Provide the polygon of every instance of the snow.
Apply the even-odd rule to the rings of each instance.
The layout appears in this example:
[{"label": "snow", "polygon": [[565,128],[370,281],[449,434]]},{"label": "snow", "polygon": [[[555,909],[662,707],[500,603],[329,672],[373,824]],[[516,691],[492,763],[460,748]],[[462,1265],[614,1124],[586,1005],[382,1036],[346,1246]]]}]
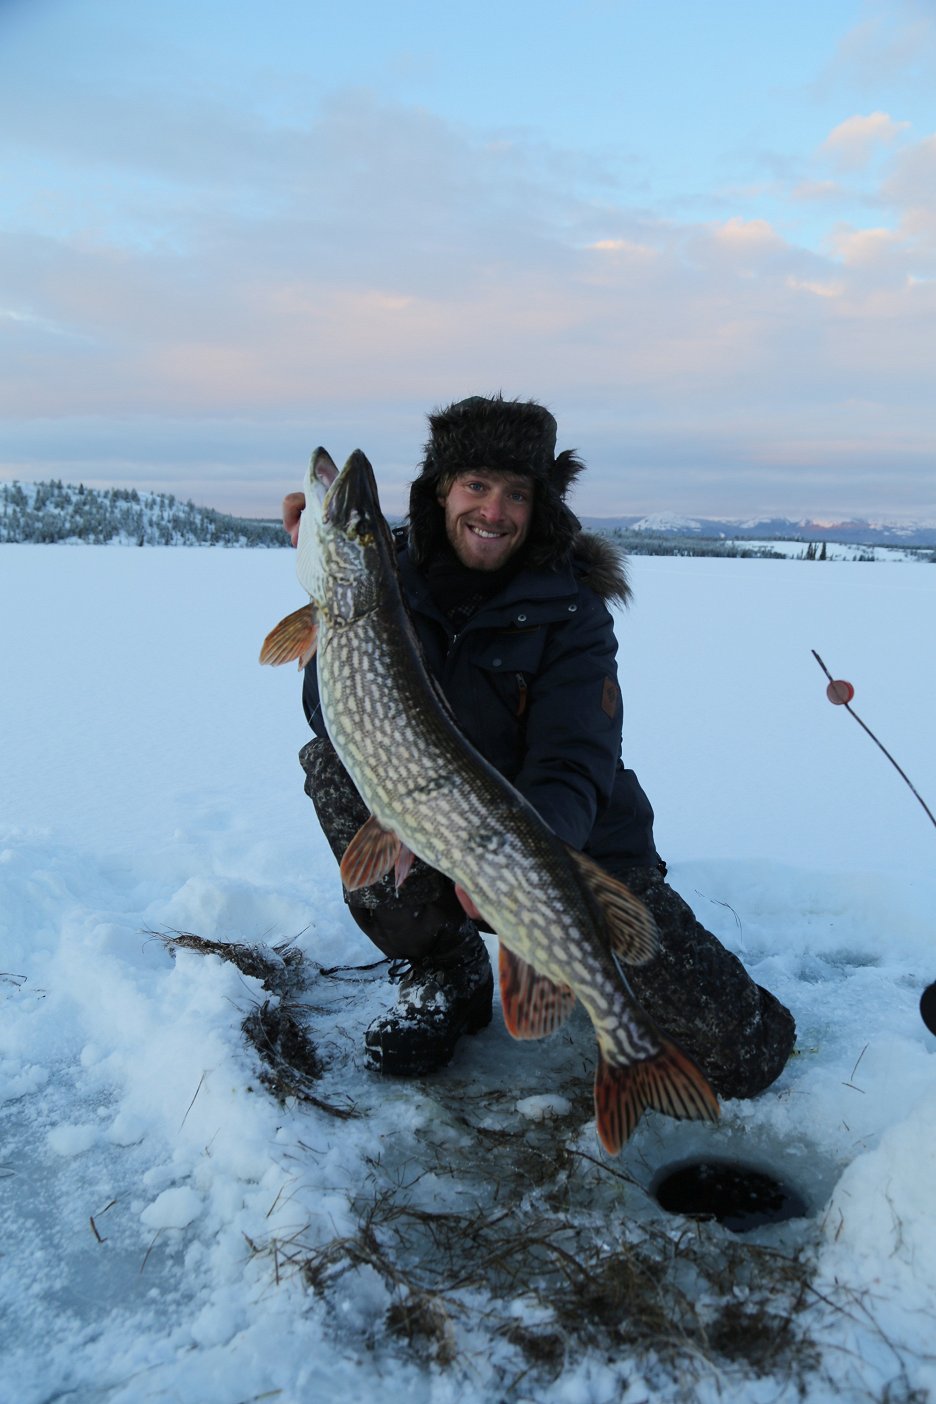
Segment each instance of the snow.
[{"label": "snow", "polygon": [[732,544],[741,549],[759,549],[781,557],[803,559],[810,547],[817,552],[825,549],[827,560],[860,562],[865,564],[876,563],[898,563],[915,562],[921,564],[931,564],[932,548],[905,547],[888,544],[867,544],[803,539],[793,539],[738,537],[731,538]]},{"label": "snow", "polygon": [[[672,881],[702,918],[797,1015],[797,1053],[776,1085],[754,1102],[727,1102],[717,1127],[645,1117],[619,1161],[601,1155],[588,1105],[594,1043],[586,1022],[541,1043],[513,1043],[500,1022],[461,1045],[448,1072],[413,1084],[381,1082],[363,1069],[360,1034],[389,996],[373,953],[345,913],[334,864],[303,793],[296,753],[307,736],[294,672],[261,670],[255,659],[266,630],[302,602],[286,552],[0,546],[3,759],[0,787],[0,1309],[5,1322],[0,1397],[20,1403],[173,1400],[204,1404],[380,1395],[416,1401],[550,1400],[550,1404],[646,1400],[922,1400],[936,1396],[932,1326],[936,1305],[934,1039],[919,1019],[919,993],[935,976],[936,832],[907,786],[844,708],[830,706],[812,648],[856,687],[854,705],[933,807],[936,769],[931,733],[936,661],[929,645],[936,575],[927,565],[641,557],[631,562],[636,603],[619,621],[627,755],[651,797]],[[546,1244],[560,1221],[594,1273],[649,1247],[663,1255],[665,1288],[710,1314],[709,1346],[679,1345],[683,1322],[647,1349],[586,1332],[595,1303],[558,1327],[533,1280],[479,1275],[511,1225],[539,1226]],[[304,982],[293,995],[324,1064],[314,1103],[273,1097],[240,1023],[275,995],[229,961],[159,939],[183,931],[217,943],[291,944],[304,954]],[[743,1237],[663,1213],[649,1192],[661,1169],[701,1152],[779,1172],[809,1205],[809,1216]],[[717,1347],[718,1292],[742,1312],[768,1283],[778,1340],[789,1317],[800,1345],[762,1358]],[[446,1279],[415,1326],[405,1312],[407,1279],[425,1284],[434,1271]],[[797,1261],[806,1273],[795,1304],[767,1264]],[[534,1360],[510,1332],[547,1333]],[[439,1235],[452,1222],[461,1238],[454,1266]]]},{"label": "snow", "polygon": [[658,513],[645,516],[634,523],[631,529],[637,531],[672,533],[679,533],[685,531],[692,532],[702,530],[705,524],[698,519],[667,513]]}]

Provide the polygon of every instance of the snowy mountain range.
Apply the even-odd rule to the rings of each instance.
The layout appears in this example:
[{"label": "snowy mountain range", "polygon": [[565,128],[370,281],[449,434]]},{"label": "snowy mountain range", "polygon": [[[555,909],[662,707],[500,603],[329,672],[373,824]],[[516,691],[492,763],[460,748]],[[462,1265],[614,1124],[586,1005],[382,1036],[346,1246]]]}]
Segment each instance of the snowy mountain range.
[{"label": "snowy mountain range", "polygon": [[863,545],[936,546],[936,522],[904,524],[866,521],[861,519],[838,521],[797,520],[778,517],[750,519],[721,519],[681,516],[673,514],[652,514],[647,516],[597,517],[582,517],[583,525],[597,530],[647,533],[653,535],[735,540],[795,540]]}]

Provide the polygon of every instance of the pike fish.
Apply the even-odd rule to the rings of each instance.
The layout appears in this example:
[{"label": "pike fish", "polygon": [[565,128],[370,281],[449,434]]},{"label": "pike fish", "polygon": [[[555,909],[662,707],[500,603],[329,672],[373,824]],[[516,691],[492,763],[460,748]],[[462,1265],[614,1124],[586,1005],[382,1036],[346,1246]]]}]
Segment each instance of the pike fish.
[{"label": "pike fish", "polygon": [[717,1119],[717,1098],[694,1061],[660,1030],[637,1002],[617,963],[642,964],[654,958],[660,938],[651,915],[626,887],[558,839],[533,808],[467,741],[428,670],[400,588],[393,539],[381,513],[373,471],[362,451],[353,452],[341,472],[321,447],[310,461],[298,545],[297,574],[312,602],[277,625],[264,643],[260,662],[304,661],[316,652],[321,707],[330,740],[372,814],[341,859],[341,876],[348,891],[373,883],[394,868],[399,887],[415,854],[463,887],[499,939],[499,985],[506,1027],[515,1038],[539,1038],[559,1028],[578,998],[591,1018],[599,1048],[594,1093],[597,1134],[607,1152],[617,1155],[647,1107],[677,1118]]}]

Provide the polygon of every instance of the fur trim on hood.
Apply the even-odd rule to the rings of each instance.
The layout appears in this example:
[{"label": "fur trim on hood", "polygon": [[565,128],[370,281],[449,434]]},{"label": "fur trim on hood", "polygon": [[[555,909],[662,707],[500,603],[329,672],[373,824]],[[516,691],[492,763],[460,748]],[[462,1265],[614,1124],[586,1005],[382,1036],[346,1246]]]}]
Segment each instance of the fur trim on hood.
[{"label": "fur trim on hood", "polygon": [[615,604],[621,606],[629,605],[632,595],[627,572],[627,557],[622,547],[608,537],[583,530],[576,536],[573,546],[573,566],[580,580],[590,588],[608,605]]},{"label": "fur trim on hood", "polygon": [[532,401],[505,400],[499,395],[491,397],[472,396],[429,415],[430,437],[426,445],[420,472],[411,487],[408,524],[410,552],[417,566],[424,566],[445,539],[444,514],[437,500],[440,481],[463,471],[481,468],[530,476],[535,486],[533,511],[524,557],[533,566],[550,566],[566,558],[581,525],[563,499],[584,465],[572,450],[555,453],[557,426],[554,417],[544,406]]}]

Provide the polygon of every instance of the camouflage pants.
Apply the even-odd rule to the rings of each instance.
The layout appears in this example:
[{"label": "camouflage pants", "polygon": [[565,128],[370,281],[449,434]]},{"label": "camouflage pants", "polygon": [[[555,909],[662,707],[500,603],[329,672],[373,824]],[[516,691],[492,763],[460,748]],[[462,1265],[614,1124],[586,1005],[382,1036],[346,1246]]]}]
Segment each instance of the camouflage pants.
[{"label": "camouflage pants", "polygon": [[754,982],[739,959],[698,922],[689,906],[656,868],[608,864],[607,869],[622,880],[653,914],[661,935],[661,951],[648,966],[627,968],[627,978],[637,997],[654,1019],[698,1061],[721,1097],[752,1097],[772,1083],[779,1075],[793,1050],[796,1029],[792,1013],[769,992]]},{"label": "camouflage pants", "polygon": [[[650,1015],[696,1059],[721,1097],[752,1097],[771,1084],[781,1072],[794,1046],[795,1026],[792,1015],[774,996],[751,979],[741,962],[698,922],[687,903],[665,882],[662,872],[653,867],[605,863],[649,908],[661,932],[662,951],[647,967],[627,969],[628,981]],[[477,929],[464,915],[449,879],[417,859],[399,895],[390,874],[377,884],[344,896],[356,923],[384,954],[393,958],[458,960],[459,948]],[[299,757],[306,774],[305,790],[313,800],[321,827],[338,861],[369,813],[327,739],[318,738],[304,746]]]},{"label": "camouflage pants", "polygon": [[[392,872],[376,884],[343,895],[355,922],[381,952],[392,959],[419,960],[431,958],[436,965],[458,960],[459,948],[477,933],[476,925],[467,918],[454,893],[454,884],[442,874],[416,858],[404,885],[397,893]],[[317,738],[304,746],[298,756],[306,774],[305,791],[313,801],[321,828],[338,862],[352,839],[370,814],[328,739]]]}]

